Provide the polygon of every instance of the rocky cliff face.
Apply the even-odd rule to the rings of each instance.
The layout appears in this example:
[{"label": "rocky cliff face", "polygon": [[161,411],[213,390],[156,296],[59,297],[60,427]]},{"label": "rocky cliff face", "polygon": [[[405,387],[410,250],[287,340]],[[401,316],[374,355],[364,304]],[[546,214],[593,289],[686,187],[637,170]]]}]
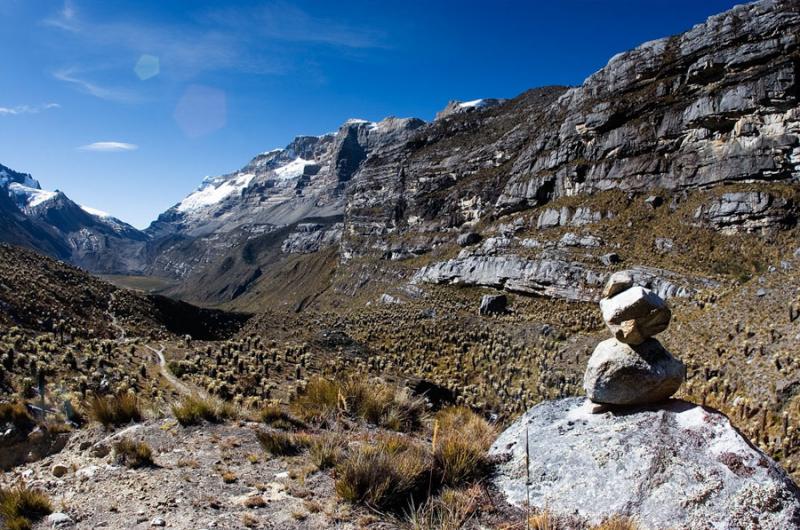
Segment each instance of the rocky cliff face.
[{"label": "rocky cliff face", "polygon": [[[408,283],[488,286],[524,293],[576,300],[597,299],[597,288],[621,261],[626,268],[658,268],[656,276],[669,279],[663,294],[684,296],[715,283],[717,273],[734,274],[731,266],[694,267],[697,240],[744,233],[763,234],[794,227],[797,219],[800,170],[800,123],[798,101],[800,8],[794,1],[762,0],[717,15],[683,34],[650,42],[617,56],[578,87],[548,87],[532,90],[510,100],[487,99],[450,103],[430,124],[417,119],[349,120],[333,134],[298,137],[286,147],[260,154],[236,173],[206,179],[199,188],[162,215],[145,232],[147,241],[128,233],[125,248],[103,243],[116,239],[84,236],[57,243],[49,252],[100,272],[121,269],[171,278],[183,284],[175,292],[191,298],[200,278],[213,283],[198,300],[217,303],[229,300],[270,268],[285,266],[287,257],[338,249],[340,277],[348,279],[335,292],[355,292],[378,276]],[[654,226],[671,228],[650,241],[650,234],[636,232],[637,226]],[[473,231],[481,242],[459,246],[458,237]],[[310,232],[297,226],[321,223],[326,229]],[[732,244],[716,238],[706,249]],[[650,249],[631,250],[646,239]]]}]

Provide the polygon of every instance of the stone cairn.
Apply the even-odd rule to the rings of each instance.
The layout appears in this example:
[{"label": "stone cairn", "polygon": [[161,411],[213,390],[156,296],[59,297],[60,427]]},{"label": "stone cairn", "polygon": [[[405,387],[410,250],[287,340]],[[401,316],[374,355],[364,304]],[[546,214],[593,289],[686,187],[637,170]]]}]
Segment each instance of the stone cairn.
[{"label": "stone cairn", "polygon": [[584,388],[589,399],[601,410],[609,406],[640,405],[664,400],[676,393],[686,376],[686,366],[662,346],[660,342],[652,337],[666,329],[671,319],[671,312],[665,301],[651,290],[635,285],[632,275],[624,270],[612,275],[603,290],[600,305],[604,321],[614,337],[599,343],[590,358],[584,377]]}]

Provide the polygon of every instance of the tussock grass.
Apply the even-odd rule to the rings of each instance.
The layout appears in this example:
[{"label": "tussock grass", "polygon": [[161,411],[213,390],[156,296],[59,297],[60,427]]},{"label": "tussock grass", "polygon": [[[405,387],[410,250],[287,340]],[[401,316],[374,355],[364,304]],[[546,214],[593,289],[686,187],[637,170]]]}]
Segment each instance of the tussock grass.
[{"label": "tussock grass", "polygon": [[34,419],[31,417],[23,403],[0,403],[0,423],[9,423],[22,430],[29,430],[35,423]]},{"label": "tussock grass", "polygon": [[310,422],[323,422],[336,415],[339,410],[340,404],[340,386],[332,381],[319,377],[314,377],[308,383],[303,392],[294,399],[292,403],[292,409],[302,420]]},{"label": "tussock grass", "polygon": [[183,426],[187,426],[196,425],[204,421],[212,423],[220,423],[226,420],[238,418],[238,414],[235,408],[230,404],[214,398],[205,398],[198,395],[192,395],[185,398],[177,404],[173,404],[171,408],[173,414],[179,423]]},{"label": "tussock grass", "polygon": [[430,453],[425,447],[399,436],[381,437],[375,445],[361,445],[336,467],[336,478],[335,489],[340,498],[353,503],[359,503],[379,511],[400,511],[409,507],[414,500],[423,498],[428,485],[432,461]]},{"label": "tussock grass", "polygon": [[89,413],[91,418],[101,423],[104,427],[119,426],[128,424],[132,422],[140,422],[143,416],[139,400],[135,395],[128,393],[118,393],[120,394],[105,396],[93,396],[88,403]]},{"label": "tussock grass", "polygon": [[593,530],[638,530],[639,526],[634,520],[623,516],[613,516],[594,528]]},{"label": "tussock grass", "polygon": [[327,422],[340,413],[361,419],[371,424],[402,432],[409,432],[419,428],[425,409],[425,403],[423,399],[412,396],[409,390],[404,388],[399,389],[378,381],[353,378],[340,383],[317,377],[308,382],[304,391],[292,402],[292,408],[298,416],[306,421],[321,423]]},{"label": "tussock grass", "polygon": [[437,433],[432,442],[435,462],[444,484],[450,486],[457,486],[480,478],[485,472],[489,465],[488,451],[496,436],[496,430],[481,417],[465,407],[452,407],[440,411],[436,416]]},{"label": "tussock grass", "polygon": [[126,438],[122,438],[114,444],[113,448],[116,462],[121,465],[131,468],[137,468],[154,466],[153,453],[149,445],[142,441],[136,441]]},{"label": "tussock grass", "polygon": [[284,430],[294,430],[306,427],[305,423],[294,417],[285,411],[277,404],[271,404],[266,406],[258,412],[258,420],[274,428]]},{"label": "tussock grass", "polygon": [[472,518],[477,508],[477,500],[479,492],[473,487],[468,490],[444,489],[438,497],[429,499],[426,503],[410,512],[408,518],[410,530],[460,530]]},{"label": "tussock grass", "polygon": [[48,498],[40,491],[23,487],[17,487],[10,489],[0,488],[0,521],[4,524],[3,528],[10,530],[30,530],[34,523],[52,512],[52,506]]},{"label": "tussock grass", "polygon": [[312,440],[309,449],[309,453],[313,464],[320,470],[331,468],[336,466],[345,457],[345,441],[342,436],[336,433],[327,433],[316,437]]},{"label": "tussock grass", "polygon": [[298,454],[312,443],[309,435],[298,433],[287,433],[280,431],[256,431],[256,435],[259,442],[264,451],[273,456],[290,456]]}]

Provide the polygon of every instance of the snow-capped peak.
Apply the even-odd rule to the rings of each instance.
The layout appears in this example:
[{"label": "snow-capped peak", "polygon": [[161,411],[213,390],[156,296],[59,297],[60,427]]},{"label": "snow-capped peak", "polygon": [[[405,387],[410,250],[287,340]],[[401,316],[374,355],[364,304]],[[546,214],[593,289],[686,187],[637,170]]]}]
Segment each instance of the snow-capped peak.
[{"label": "snow-capped peak", "polygon": [[239,193],[246,188],[255,176],[253,173],[238,173],[230,177],[218,177],[209,179],[207,176],[199,188],[181,201],[176,207],[179,212],[187,212],[218,203],[234,193]]},{"label": "snow-capped peak", "polygon": [[344,126],[355,125],[368,124],[374,127],[377,124],[368,120],[356,118],[351,118],[347,120],[346,120],[344,124]]},{"label": "snow-capped peak", "polygon": [[458,103],[458,107],[463,109],[470,108],[481,108],[486,106],[487,104],[485,99],[477,99],[469,101]]},{"label": "snow-capped peak", "polygon": [[41,190],[36,187],[27,186],[16,182],[12,182],[8,186],[9,193],[17,202],[22,208],[32,208],[40,205],[56,197],[57,192]]}]

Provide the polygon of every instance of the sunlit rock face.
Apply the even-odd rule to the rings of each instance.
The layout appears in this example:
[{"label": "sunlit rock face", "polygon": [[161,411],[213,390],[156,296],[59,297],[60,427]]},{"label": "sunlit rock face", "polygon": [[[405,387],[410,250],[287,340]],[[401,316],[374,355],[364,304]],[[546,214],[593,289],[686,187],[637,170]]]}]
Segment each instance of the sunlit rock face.
[{"label": "sunlit rock face", "polygon": [[799,8],[796,2],[773,0],[744,5],[708,19],[682,35],[649,42],[612,58],[606,67],[589,77],[582,86],[569,90],[548,111],[554,126],[540,131],[517,158],[509,181],[497,203],[499,210],[532,206],[554,197],[610,189],[682,188],[743,180],[785,180],[798,177],[800,116],[797,106],[797,77]]},{"label": "sunlit rock face", "polygon": [[713,528],[754,528],[753,521],[758,521],[758,528],[797,528],[800,523],[800,494],[797,487],[777,464],[747,441],[721,413],[682,401],[671,401],[659,406],[632,408],[599,414],[592,413],[584,398],[569,398],[545,402],[532,408],[500,435],[489,452],[501,461],[493,482],[512,504],[524,509],[529,501],[531,507],[560,515],[571,515],[594,525],[613,515],[630,516],[642,530],[673,528],[700,529]]}]

